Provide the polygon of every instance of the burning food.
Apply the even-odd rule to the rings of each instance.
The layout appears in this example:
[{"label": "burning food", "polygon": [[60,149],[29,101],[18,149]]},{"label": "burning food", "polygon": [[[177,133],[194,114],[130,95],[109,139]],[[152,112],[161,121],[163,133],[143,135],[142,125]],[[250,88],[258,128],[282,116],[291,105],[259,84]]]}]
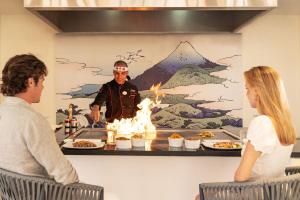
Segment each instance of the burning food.
[{"label": "burning food", "polygon": [[158,85],[153,85],[150,89],[150,91],[154,92],[155,96],[154,100],[148,99],[150,98],[145,98],[142,102],[137,105],[140,109],[136,112],[136,116],[132,118],[122,118],[119,120],[115,119],[112,123],[108,123],[106,127],[107,130],[114,131],[118,134],[127,134],[138,133],[155,132],[156,128],[155,127],[152,123],[151,118],[152,109],[161,103],[161,99],[160,101],[159,98],[165,95],[159,91],[160,84],[156,84]]}]

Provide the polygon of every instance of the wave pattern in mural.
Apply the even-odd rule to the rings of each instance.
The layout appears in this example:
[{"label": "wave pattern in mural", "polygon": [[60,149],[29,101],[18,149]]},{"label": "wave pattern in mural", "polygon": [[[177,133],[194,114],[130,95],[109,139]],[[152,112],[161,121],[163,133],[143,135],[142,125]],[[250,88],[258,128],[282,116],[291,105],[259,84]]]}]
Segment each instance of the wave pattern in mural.
[{"label": "wave pattern in mural", "polygon": [[[152,109],[152,120],[156,127],[161,127],[177,129],[178,128],[198,129],[207,128],[218,128],[222,126],[229,125],[242,127],[242,97],[238,91],[242,91],[242,84],[239,77],[235,80],[229,77],[241,76],[241,67],[236,65],[241,60],[241,55],[232,55],[212,61],[201,55],[189,41],[180,41],[177,46],[168,56],[136,76],[130,81],[138,87],[142,98],[154,98],[154,94],[150,93],[149,89],[153,84],[162,83],[161,89],[165,94],[160,106]],[[62,123],[66,116],[65,104],[71,102],[75,105],[73,109],[75,116],[82,117],[81,121],[86,121],[86,124],[91,122],[88,115],[89,111],[88,106],[93,100],[102,84],[96,84],[92,82],[80,85],[76,85],[65,92],[58,92],[57,95],[58,106],[57,111],[57,124]],[[114,78],[110,75],[105,75],[101,67],[89,66],[85,63],[72,61],[66,58],[57,58],[56,63],[58,67],[68,64],[76,65],[75,69],[82,70],[95,76],[107,77],[107,80]],[[143,49],[132,52],[128,52],[128,56],[116,55],[116,58],[122,59],[126,61],[130,64],[146,58],[147,56],[143,54]],[[104,126],[103,121],[99,126]]]}]

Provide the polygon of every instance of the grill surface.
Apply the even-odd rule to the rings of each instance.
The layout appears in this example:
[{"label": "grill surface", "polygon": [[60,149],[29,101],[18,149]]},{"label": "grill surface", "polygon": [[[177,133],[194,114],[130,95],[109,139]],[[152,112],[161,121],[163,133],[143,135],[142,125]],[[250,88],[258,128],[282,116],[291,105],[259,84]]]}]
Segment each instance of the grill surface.
[{"label": "grill surface", "polygon": [[[225,130],[219,129],[215,129],[195,130],[183,130],[163,129],[158,129],[156,132],[156,137],[153,141],[153,142],[160,143],[168,143],[167,139],[170,135],[174,133],[178,133],[184,137],[185,138],[191,137],[195,137],[200,133],[203,131],[209,131],[213,132],[215,136],[212,138],[208,138],[206,139],[229,140],[235,140],[239,139],[237,136]],[[100,138],[105,141],[107,140],[107,130],[100,128],[94,128],[96,129],[88,128],[84,128],[79,130],[76,134],[76,138],[85,139],[98,139]]]}]

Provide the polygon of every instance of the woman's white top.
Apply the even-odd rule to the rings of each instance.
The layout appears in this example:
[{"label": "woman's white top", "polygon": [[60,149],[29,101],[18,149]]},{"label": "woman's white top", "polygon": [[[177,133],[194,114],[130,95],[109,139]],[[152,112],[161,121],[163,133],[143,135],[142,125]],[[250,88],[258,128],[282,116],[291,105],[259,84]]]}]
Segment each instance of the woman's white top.
[{"label": "woman's white top", "polygon": [[[252,171],[252,175],[251,179],[256,180],[266,178],[273,178],[277,177],[284,176],[285,167],[289,166],[292,150],[294,145],[290,145],[286,146],[282,145],[279,140],[274,126],[271,120],[267,115],[261,115],[254,118],[251,122],[248,129],[247,134],[247,140],[254,146],[255,150],[262,153],[255,163]],[[245,144],[242,151],[242,155],[244,154]]]}]

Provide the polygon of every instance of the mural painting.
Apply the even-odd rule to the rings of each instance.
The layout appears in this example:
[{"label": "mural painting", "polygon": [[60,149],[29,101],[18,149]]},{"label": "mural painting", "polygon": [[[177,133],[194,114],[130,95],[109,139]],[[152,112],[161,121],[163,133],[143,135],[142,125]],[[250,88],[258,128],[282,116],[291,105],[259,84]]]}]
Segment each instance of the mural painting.
[{"label": "mural painting", "polygon": [[[161,46],[157,43],[147,43],[153,48],[157,47],[157,52],[147,50],[147,45],[139,48],[127,46],[119,41],[118,45],[130,50],[121,50],[119,55],[116,49],[114,55],[110,56],[106,61],[102,61],[101,55],[81,55],[76,58],[82,49],[81,48],[89,49],[88,44],[105,51],[105,45],[102,43],[98,48],[96,43],[91,43],[87,44],[85,40],[79,40],[78,49],[67,53],[65,49],[72,48],[69,42],[57,44],[56,70],[59,74],[56,87],[57,95],[57,109],[56,113],[57,119],[57,124],[62,123],[67,116],[67,112],[68,104],[73,104],[73,113],[78,119],[82,126],[89,126],[93,123],[89,116],[89,105],[93,100],[103,84],[113,79],[112,72],[112,65],[117,60],[123,60],[128,63],[130,72],[131,82],[137,86],[142,99],[147,97],[151,99],[155,98],[154,93],[148,91],[153,84],[161,83],[160,91],[165,94],[161,100],[161,104],[152,109],[152,113],[151,118],[153,123],[157,128],[190,129],[217,128],[228,125],[242,127],[242,75],[241,56],[239,46],[239,39],[235,40],[228,46],[233,47],[226,53],[227,48],[225,44],[223,49],[211,49],[217,51],[223,51],[222,57],[211,59],[203,55],[201,51],[197,49],[197,43],[194,38],[191,40],[182,40],[173,35],[171,43],[176,42],[173,49],[164,49],[162,53],[159,52]],[[99,124],[100,128],[105,126],[105,121],[103,118]],[[101,112],[104,117],[105,108],[103,104]],[[69,36],[65,36],[58,39],[62,41]],[[208,38],[209,36],[204,35],[196,37],[204,37]],[[153,58],[161,56],[158,61]],[[150,56],[155,53],[159,56]],[[86,62],[92,59],[93,63]],[[205,46],[210,45],[207,41]],[[165,39],[162,35],[160,39]]]}]

